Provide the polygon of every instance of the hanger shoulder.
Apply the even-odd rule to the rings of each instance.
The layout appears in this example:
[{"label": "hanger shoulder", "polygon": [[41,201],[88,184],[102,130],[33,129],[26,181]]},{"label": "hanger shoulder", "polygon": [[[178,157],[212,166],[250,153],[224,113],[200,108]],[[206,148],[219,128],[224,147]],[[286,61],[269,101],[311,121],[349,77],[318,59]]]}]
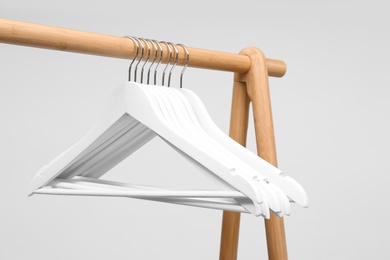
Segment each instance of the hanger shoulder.
[{"label": "hanger shoulder", "polygon": [[125,110],[125,105],[124,101],[121,97],[123,94],[123,89],[118,88],[110,98],[99,120],[85,136],[79,141],[40,169],[36,174],[30,184],[30,194],[37,189],[43,186],[61,174],[70,165],[79,158],[83,156],[88,149],[99,136],[103,135],[109,127],[113,125],[123,114]]}]

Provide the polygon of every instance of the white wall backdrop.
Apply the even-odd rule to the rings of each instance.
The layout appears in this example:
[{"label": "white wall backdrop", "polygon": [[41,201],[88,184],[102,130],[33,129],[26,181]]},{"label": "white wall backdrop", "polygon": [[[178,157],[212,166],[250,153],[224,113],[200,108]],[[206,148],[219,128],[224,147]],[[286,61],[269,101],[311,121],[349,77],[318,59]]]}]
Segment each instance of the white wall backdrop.
[{"label": "white wall backdrop", "polygon": [[[388,258],[390,178],[389,154],[390,138],[389,32],[390,19],[385,1],[327,1],[322,3],[306,1],[175,1],[16,1],[0,1],[0,17],[120,36],[129,35],[183,43],[189,46],[235,53],[248,46],[258,46],[268,57],[285,60],[289,69],[285,77],[270,79],[279,164],[280,168],[303,184],[310,197],[310,208],[293,207],[292,215],[285,218],[289,259],[348,259],[359,260]],[[129,61],[1,44],[0,49],[0,171],[0,259],[218,259],[221,219],[221,211],[202,209],[128,199],[48,196],[27,197],[28,185],[37,170],[82,137],[93,124],[110,90],[126,81]],[[113,170],[109,177],[116,180],[159,185],[202,187],[210,184],[161,141],[154,140]],[[202,99],[216,123],[227,133],[229,124],[232,82],[232,73],[187,69],[184,87],[194,90]],[[245,215],[242,219],[238,259],[267,259],[263,219]],[[249,149],[255,150],[253,128],[249,128]],[[176,72],[174,86],[180,79]]]}]

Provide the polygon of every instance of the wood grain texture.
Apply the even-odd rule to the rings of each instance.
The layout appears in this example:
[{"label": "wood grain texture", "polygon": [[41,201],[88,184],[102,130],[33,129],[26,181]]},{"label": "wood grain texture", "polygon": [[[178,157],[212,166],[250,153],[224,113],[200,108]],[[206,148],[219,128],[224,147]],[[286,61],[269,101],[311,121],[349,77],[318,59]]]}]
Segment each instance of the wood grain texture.
[{"label": "wood grain texture", "polygon": [[[0,19],[0,42],[4,43],[49,49],[72,52],[126,59],[133,59],[136,53],[136,46],[132,40],[127,38],[81,31],[36,24],[4,19]],[[190,59],[189,66],[199,68],[228,71],[244,73],[250,69],[250,60],[247,56],[216,51],[188,47],[190,54]],[[279,60],[267,60],[268,71],[271,76],[282,77],[286,71],[286,66],[284,62]],[[183,49],[179,47],[179,65],[184,65],[186,56]],[[164,54],[163,63],[168,62],[169,53],[167,47],[163,44]],[[151,54],[151,59],[155,57],[152,45]]]},{"label": "wood grain texture", "polygon": [[[264,55],[259,49],[252,47],[243,50],[240,54],[248,56],[251,60],[251,69],[246,73],[245,78],[248,94],[252,102],[257,149],[258,155],[270,163],[277,167],[276,147],[275,142],[273,123],[271,106],[268,79],[268,73]],[[269,260],[288,260],[284,224],[283,217],[282,219],[273,214],[271,214],[271,218],[265,221],[267,244]],[[244,77],[237,77],[236,80],[242,80]]]},{"label": "wood grain texture", "polygon": [[[250,101],[247,92],[245,83],[241,82],[234,82],[233,89],[233,93],[231,113],[230,130],[230,137],[245,147],[246,145],[249,112],[249,105]],[[223,211],[220,254],[220,260],[236,260],[238,251],[239,228],[240,222],[240,213],[235,212]]]}]

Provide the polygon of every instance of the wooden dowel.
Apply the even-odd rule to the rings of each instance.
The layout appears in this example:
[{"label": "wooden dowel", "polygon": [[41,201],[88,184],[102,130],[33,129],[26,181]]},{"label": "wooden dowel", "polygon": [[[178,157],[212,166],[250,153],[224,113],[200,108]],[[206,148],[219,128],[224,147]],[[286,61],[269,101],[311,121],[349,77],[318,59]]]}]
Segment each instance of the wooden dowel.
[{"label": "wooden dowel", "polygon": [[[230,137],[239,143],[243,146],[246,146],[247,133],[249,113],[249,106],[250,100],[247,93],[246,84],[243,82],[234,82],[233,89],[230,128]],[[220,252],[220,260],[236,260],[238,251],[239,228],[240,224],[240,213],[225,211],[223,213],[221,237]]]},{"label": "wooden dowel", "polygon": [[[72,52],[118,58],[131,59],[135,56],[136,50],[136,46],[131,39],[120,37],[55,27],[24,22],[5,19],[0,19],[0,42],[4,43]],[[248,71],[250,67],[250,60],[247,56],[243,55],[214,51],[188,47],[190,54],[190,59],[189,66],[199,68],[228,71],[244,73]],[[269,75],[276,77],[282,77],[286,71],[286,66],[283,61],[268,59],[267,64]],[[185,51],[179,46],[179,65],[185,64]],[[169,54],[165,45],[163,45],[164,53],[164,61],[167,62]],[[155,56],[152,49],[151,59]]]}]

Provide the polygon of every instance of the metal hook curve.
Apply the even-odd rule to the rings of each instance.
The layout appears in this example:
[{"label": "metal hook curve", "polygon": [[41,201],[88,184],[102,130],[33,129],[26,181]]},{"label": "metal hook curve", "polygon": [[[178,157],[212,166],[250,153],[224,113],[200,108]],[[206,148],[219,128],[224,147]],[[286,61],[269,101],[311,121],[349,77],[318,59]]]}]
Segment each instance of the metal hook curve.
[{"label": "metal hook curve", "polygon": [[162,43],[166,45],[170,53],[169,54],[169,60],[166,67],[164,69],[162,79],[162,86],[164,86],[165,76],[166,70],[170,64],[172,60],[172,49],[167,42],[163,41],[160,41],[160,43]]},{"label": "metal hook curve", "polygon": [[178,62],[178,50],[176,46],[176,45],[171,42],[168,42],[168,44],[169,44],[174,48],[175,52],[175,61],[169,73],[168,82],[168,87],[170,87],[171,75],[173,70],[177,64]]},{"label": "metal hook curve", "polygon": [[128,81],[131,81],[131,72],[132,66],[135,61],[138,57],[139,51],[139,45],[137,41],[134,37],[130,36],[125,36],[123,37],[128,38],[132,40],[136,46],[136,53],[132,61],[129,66],[128,73]]},{"label": "metal hook curve", "polygon": [[137,82],[137,74],[138,66],[141,60],[143,59],[144,55],[144,46],[142,42],[136,37],[134,38],[137,40],[140,45],[142,49],[141,50],[141,56],[138,61],[135,68],[134,75],[134,81]]},{"label": "metal hook curve", "polygon": [[153,44],[153,45],[155,52],[154,58],[152,62],[151,63],[151,64],[148,69],[147,78],[147,84],[149,84],[150,78],[150,72],[152,67],[157,59],[157,57],[158,51],[157,46],[154,42],[153,40],[147,39],[145,40],[147,41]]},{"label": "metal hook curve", "polygon": [[157,71],[158,68],[162,61],[163,57],[163,50],[161,45],[158,41],[154,40],[151,40],[158,45],[160,52],[160,57],[159,61],[156,66],[155,68],[154,75],[154,85],[156,85]]},{"label": "metal hook curve", "polygon": [[182,70],[180,77],[180,88],[182,88],[183,78],[184,72],[186,69],[188,65],[190,56],[188,48],[185,45],[181,44],[177,44],[177,46],[179,46],[183,48],[185,50],[186,54],[186,62]]},{"label": "metal hook curve", "polygon": [[147,58],[144,63],[141,70],[141,83],[143,83],[143,74],[145,66],[149,60],[150,58],[150,52],[151,48],[149,42],[142,38],[138,39],[142,41],[143,41],[147,47],[148,48],[148,52],[147,56],[148,54]]}]

